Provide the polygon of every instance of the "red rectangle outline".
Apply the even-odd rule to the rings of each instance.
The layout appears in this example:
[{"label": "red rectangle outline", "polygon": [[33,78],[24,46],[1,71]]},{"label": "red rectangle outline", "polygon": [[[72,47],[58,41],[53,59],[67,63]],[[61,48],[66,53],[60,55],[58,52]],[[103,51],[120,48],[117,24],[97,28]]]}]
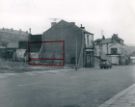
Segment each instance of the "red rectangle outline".
[{"label": "red rectangle outline", "polygon": [[[64,45],[64,40],[57,40],[53,41],[28,41],[28,57],[29,61],[28,59],[28,64],[34,66],[64,66],[64,55],[65,57],[64,47],[65,43]],[[30,55],[30,44],[36,44],[37,43],[62,43],[62,47],[63,53],[62,54],[62,58],[31,58]],[[44,64],[38,63],[40,64],[31,63],[30,60],[37,60],[35,61],[40,60],[63,60],[63,63],[61,64]]]}]

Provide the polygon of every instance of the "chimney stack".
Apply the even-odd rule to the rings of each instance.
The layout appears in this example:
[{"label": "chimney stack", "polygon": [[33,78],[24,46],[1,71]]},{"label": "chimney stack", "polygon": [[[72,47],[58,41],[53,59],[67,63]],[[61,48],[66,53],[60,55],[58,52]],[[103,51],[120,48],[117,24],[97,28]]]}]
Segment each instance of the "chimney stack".
[{"label": "chimney stack", "polygon": [[56,22],[51,22],[51,27],[52,27],[58,23]]},{"label": "chimney stack", "polygon": [[29,28],[29,34],[31,34],[31,28]]},{"label": "chimney stack", "polygon": [[86,28],[82,26],[82,23],[80,28],[83,29],[84,29]]}]

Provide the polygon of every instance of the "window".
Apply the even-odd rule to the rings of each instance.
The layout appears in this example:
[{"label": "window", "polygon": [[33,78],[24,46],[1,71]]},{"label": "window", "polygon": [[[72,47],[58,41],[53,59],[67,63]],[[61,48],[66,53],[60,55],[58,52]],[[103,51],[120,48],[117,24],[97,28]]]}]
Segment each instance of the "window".
[{"label": "window", "polygon": [[111,54],[118,54],[118,53],[117,50],[118,52],[117,48],[111,48]]},{"label": "window", "polygon": [[86,39],[87,37],[86,41],[87,39],[87,44],[89,47],[90,40],[89,39],[89,35],[85,35],[87,36]]},{"label": "window", "polygon": [[93,46],[93,36],[88,34],[85,34],[85,42],[86,48],[92,48]]}]

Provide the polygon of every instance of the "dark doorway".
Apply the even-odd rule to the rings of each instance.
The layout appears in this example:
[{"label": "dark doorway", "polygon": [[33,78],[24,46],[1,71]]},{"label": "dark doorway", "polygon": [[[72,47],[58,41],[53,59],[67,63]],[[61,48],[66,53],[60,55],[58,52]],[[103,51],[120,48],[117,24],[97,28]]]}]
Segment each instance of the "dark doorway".
[{"label": "dark doorway", "polygon": [[84,54],[84,66],[87,67],[93,67],[94,65],[94,52],[92,51],[85,51]]}]

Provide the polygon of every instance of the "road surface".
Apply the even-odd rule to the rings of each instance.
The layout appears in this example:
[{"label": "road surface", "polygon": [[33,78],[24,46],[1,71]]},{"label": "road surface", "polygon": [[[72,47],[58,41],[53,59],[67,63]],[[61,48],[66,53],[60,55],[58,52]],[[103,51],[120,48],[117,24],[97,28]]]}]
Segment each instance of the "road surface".
[{"label": "road surface", "polygon": [[74,69],[55,70],[43,71],[26,72],[22,73],[0,73],[0,107],[97,107],[105,101],[107,100],[122,90],[126,88],[135,82],[135,66],[116,66],[109,70],[100,70],[99,68],[85,69],[80,69],[77,71],[72,70]]}]

